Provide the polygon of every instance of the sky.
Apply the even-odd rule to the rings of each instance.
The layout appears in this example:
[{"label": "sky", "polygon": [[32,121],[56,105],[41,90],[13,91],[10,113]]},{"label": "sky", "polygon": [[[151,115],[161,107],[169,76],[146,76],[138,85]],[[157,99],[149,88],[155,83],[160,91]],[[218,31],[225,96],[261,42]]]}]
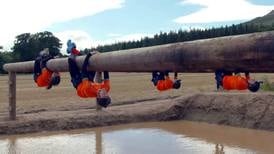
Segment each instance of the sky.
[{"label": "sky", "polygon": [[187,30],[194,28],[199,28],[201,29],[241,23],[252,19],[256,17],[265,15],[274,9],[274,0],[0,0],[0,46],[3,46],[5,50],[10,50],[17,35],[24,33],[34,33],[44,31],[49,31],[59,38],[63,44],[62,52],[65,53],[66,41],[71,38],[76,44],[78,49],[88,48],[106,44],[114,43],[120,41],[137,40],[146,36],[152,36],[160,31],[167,32],[180,29]]}]

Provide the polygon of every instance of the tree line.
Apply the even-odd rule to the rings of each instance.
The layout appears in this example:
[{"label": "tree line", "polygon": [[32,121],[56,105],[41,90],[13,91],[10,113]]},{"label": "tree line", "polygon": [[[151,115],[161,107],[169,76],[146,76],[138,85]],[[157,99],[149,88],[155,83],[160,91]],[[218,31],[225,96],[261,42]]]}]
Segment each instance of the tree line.
[{"label": "tree line", "polygon": [[227,26],[223,26],[218,28],[202,29],[191,29],[190,31],[182,30],[166,32],[161,32],[158,34],[156,34],[152,37],[145,37],[140,40],[134,41],[132,41],[120,42],[108,45],[100,45],[96,48],[93,49],[102,52],[106,52],[120,50],[136,48],[146,47],[165,44],[172,43],[190,41],[201,39],[213,38],[218,37],[235,35],[252,33],[257,32],[267,31],[274,30],[274,23],[270,26],[271,25],[258,24],[254,24],[250,23],[252,24],[242,24]]}]

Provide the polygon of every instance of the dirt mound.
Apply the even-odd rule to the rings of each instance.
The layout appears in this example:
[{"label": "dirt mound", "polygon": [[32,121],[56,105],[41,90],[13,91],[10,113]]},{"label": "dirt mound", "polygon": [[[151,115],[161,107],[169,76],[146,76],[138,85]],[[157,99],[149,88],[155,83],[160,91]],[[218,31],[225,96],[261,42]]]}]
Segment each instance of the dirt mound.
[{"label": "dirt mound", "polygon": [[159,121],[178,120],[182,119],[194,121],[198,121],[235,126],[269,130],[274,131],[274,94],[266,94],[260,93],[256,94],[246,93],[208,93],[204,94],[195,94],[187,96],[183,96],[176,98],[172,98],[161,100],[139,102],[135,104],[112,106],[105,110],[101,111],[97,111],[94,109],[83,109],[64,111],[50,111],[32,112],[23,114],[19,114],[16,121],[11,121],[3,120],[8,117],[0,117],[2,119],[0,123],[0,133],[5,134],[26,133],[33,132],[59,130],[66,130],[80,128],[87,128],[101,126],[106,126],[118,124],[151,121]]},{"label": "dirt mound", "polygon": [[170,111],[174,112],[178,115],[177,119],[181,119],[197,121],[202,121],[212,123],[228,125],[236,126],[241,127],[253,128],[257,129],[274,130],[274,94],[267,94],[235,93],[209,93],[207,94],[197,94],[190,97],[181,97],[174,100],[176,102],[175,105],[170,108]]}]

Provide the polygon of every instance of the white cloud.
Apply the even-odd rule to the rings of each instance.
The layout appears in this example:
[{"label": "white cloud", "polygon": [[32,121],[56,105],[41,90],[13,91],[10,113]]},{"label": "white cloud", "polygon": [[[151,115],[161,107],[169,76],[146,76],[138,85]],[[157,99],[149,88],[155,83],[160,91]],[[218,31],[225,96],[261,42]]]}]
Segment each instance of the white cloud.
[{"label": "white cloud", "polygon": [[61,51],[64,54],[66,54],[66,43],[68,39],[70,39],[74,42],[76,43],[77,49],[83,49],[88,48],[95,47],[99,45],[103,45],[110,44],[118,42],[127,41],[139,40],[142,38],[147,37],[145,36],[151,37],[154,35],[152,34],[133,34],[121,35],[121,34],[113,36],[109,39],[103,40],[96,40],[90,36],[91,35],[86,32],[81,30],[75,30],[71,31],[66,31],[55,33],[53,34],[60,39],[62,44],[63,44]]},{"label": "white cloud", "polygon": [[274,9],[274,5],[271,6],[259,5],[252,4],[246,0],[185,0],[181,2],[183,6],[190,4],[203,6],[203,8],[202,9],[198,11],[185,16],[179,17],[174,20],[175,22],[180,23],[200,23],[221,22],[229,21],[242,20],[246,20],[265,15]]},{"label": "white cloud", "polygon": [[41,31],[48,27],[54,23],[62,22],[67,21],[78,18],[87,16],[91,16],[106,10],[122,8],[125,0],[42,0],[0,0],[0,18],[1,22],[0,33],[0,45],[11,46],[13,40],[16,35],[27,32],[34,32]]},{"label": "white cloud", "polygon": [[109,37],[117,37],[121,36],[121,34],[115,33],[110,33],[106,35]]},{"label": "white cloud", "polygon": [[87,32],[79,30],[76,30],[72,31],[67,31],[55,33],[53,34],[60,39],[62,44],[63,44],[62,47],[61,52],[64,54],[66,54],[66,43],[68,39],[70,39],[74,42],[76,43],[77,49],[82,50],[80,49],[90,48],[95,46],[98,44],[94,44],[95,42]]}]

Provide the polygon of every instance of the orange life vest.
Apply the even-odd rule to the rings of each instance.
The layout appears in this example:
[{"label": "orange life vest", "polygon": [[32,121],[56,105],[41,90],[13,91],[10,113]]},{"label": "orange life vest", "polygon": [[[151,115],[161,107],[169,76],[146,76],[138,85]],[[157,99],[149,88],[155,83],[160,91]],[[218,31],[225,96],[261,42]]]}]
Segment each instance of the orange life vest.
[{"label": "orange life vest", "polygon": [[47,87],[49,85],[51,78],[51,77],[53,73],[53,72],[49,70],[46,68],[45,67],[42,71],[41,75],[38,76],[37,81],[36,83],[38,87]]},{"label": "orange life vest", "polygon": [[77,95],[84,98],[91,97],[97,97],[97,94],[99,90],[104,88],[108,93],[110,89],[110,81],[105,79],[103,83],[95,83],[88,80],[84,80],[78,85],[77,90]]},{"label": "orange life vest", "polygon": [[157,88],[159,91],[163,91],[168,90],[173,88],[173,81],[168,77],[164,80],[159,80],[157,83]]},{"label": "orange life vest", "polygon": [[223,88],[226,90],[244,90],[248,89],[248,83],[249,77],[247,77],[247,78],[235,75],[236,76],[225,76],[223,79]]}]

